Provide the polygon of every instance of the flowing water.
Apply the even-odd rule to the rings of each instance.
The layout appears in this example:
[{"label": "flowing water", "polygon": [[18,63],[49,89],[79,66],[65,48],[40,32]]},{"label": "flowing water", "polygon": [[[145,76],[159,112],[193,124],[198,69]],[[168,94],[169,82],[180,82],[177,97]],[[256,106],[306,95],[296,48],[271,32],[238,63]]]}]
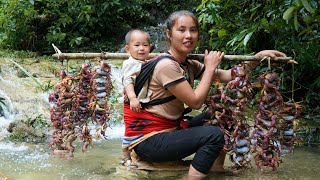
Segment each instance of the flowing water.
[{"label": "flowing water", "polygon": [[[76,150],[72,159],[51,155],[49,148],[49,142],[37,144],[11,142],[3,139],[9,134],[6,129],[10,122],[20,117],[29,117],[35,114],[43,114],[48,118],[50,105],[47,99],[49,93],[40,93],[34,90],[34,82],[27,78],[17,78],[13,72],[13,67],[8,64],[1,67],[0,84],[0,96],[5,98],[6,107],[4,113],[0,118],[0,180],[5,178],[14,179],[99,179],[181,179],[186,175],[187,171],[156,171],[128,170],[118,165],[121,158],[121,137],[125,129],[122,124],[112,126],[107,131],[108,140],[93,140],[93,147],[89,147],[86,153],[81,152],[81,144],[78,139],[75,144]],[[318,171],[320,164],[320,151],[319,147],[308,147],[296,147],[294,153],[282,157],[283,161],[276,172],[266,173],[260,173],[252,161],[253,167],[243,171],[239,176],[230,176],[226,174],[209,174],[208,179],[319,179],[318,175]],[[119,88],[116,90],[120,92],[121,86],[119,82],[119,69],[113,69],[113,77],[115,86]],[[119,118],[121,113],[119,111],[113,116]],[[227,159],[226,166],[232,166],[231,162]],[[122,98],[119,98],[120,103]]]}]

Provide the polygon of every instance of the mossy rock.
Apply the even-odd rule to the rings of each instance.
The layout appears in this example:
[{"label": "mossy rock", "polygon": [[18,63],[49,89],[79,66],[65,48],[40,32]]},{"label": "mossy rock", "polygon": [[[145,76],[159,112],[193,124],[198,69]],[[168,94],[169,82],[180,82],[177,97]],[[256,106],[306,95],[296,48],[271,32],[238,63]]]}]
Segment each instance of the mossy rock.
[{"label": "mossy rock", "polygon": [[24,122],[20,121],[13,121],[15,122],[11,122],[8,127],[7,130],[10,134],[8,138],[13,141],[24,142],[29,142],[38,143],[45,142],[47,138],[48,138],[46,132],[45,134],[45,129],[35,129],[34,127],[30,126]]}]

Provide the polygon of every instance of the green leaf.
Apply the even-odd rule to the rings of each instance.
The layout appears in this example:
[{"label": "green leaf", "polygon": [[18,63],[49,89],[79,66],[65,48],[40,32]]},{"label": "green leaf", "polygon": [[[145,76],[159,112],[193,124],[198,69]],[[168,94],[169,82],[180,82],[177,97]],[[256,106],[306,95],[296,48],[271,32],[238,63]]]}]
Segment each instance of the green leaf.
[{"label": "green leaf", "polygon": [[251,32],[247,34],[244,39],[244,46],[246,46],[251,37],[253,33],[254,32]]},{"label": "green leaf", "polygon": [[261,25],[265,28],[268,26],[268,22],[266,18],[262,18],[260,21]]},{"label": "green leaf", "polygon": [[298,24],[299,26],[298,22],[297,17],[297,12],[295,12],[294,15],[294,26],[296,31],[298,31]]},{"label": "green leaf", "polygon": [[227,34],[227,31],[224,29],[222,29],[218,31],[218,37],[221,38]]},{"label": "green leaf", "polygon": [[313,14],[315,11],[310,5],[308,1],[306,0],[301,0],[301,2],[306,10],[311,13]]},{"label": "green leaf", "polygon": [[298,34],[298,37],[302,36],[300,35],[311,33],[313,28],[315,27],[313,26],[308,26],[310,27],[306,28]]},{"label": "green leaf", "polygon": [[303,18],[303,21],[307,24],[313,23],[312,22],[316,19],[312,16],[308,16],[310,15],[306,16]]},{"label": "green leaf", "polygon": [[291,7],[290,7],[284,12],[283,17],[284,20],[288,20],[292,17],[293,13],[296,9],[296,8],[297,7],[293,6]]}]

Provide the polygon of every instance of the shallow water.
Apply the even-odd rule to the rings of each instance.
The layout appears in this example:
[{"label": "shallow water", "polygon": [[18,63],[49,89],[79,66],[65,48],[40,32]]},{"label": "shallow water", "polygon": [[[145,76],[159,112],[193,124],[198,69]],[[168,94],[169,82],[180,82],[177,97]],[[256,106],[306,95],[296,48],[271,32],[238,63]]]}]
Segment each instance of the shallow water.
[{"label": "shallow water", "polygon": [[[76,151],[73,159],[68,159],[54,155],[50,155],[50,151],[47,143],[43,144],[32,145],[23,143],[17,144],[10,142],[2,142],[0,145],[0,176],[12,179],[99,179],[182,179],[187,172],[185,171],[153,171],[153,172],[138,170],[127,170],[119,166],[121,155],[121,142],[120,137],[108,140],[95,141],[93,146],[85,153],[80,152],[80,143],[76,144]],[[238,176],[231,176],[224,174],[211,174],[205,179],[319,179],[318,173],[320,164],[319,147],[297,147],[293,154],[287,155],[283,157],[283,162],[276,172],[266,173],[262,173],[258,171],[254,164],[252,168],[245,170]],[[226,159],[226,166],[230,166],[231,162]]]}]

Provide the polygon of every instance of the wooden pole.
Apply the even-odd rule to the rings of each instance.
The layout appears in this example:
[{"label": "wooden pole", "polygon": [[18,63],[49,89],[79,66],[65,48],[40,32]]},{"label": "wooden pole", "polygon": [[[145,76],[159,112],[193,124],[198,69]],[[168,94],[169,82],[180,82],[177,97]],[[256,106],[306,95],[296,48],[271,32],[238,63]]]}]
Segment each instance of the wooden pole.
[{"label": "wooden pole", "polygon": [[[57,53],[52,55],[53,58],[61,60],[78,59],[121,59],[123,60],[128,59],[129,55],[128,53],[113,53],[104,52],[100,53]],[[238,55],[224,55],[223,61],[228,61],[270,61],[282,63],[298,64],[297,62],[290,57],[280,57],[276,60],[273,61],[272,59],[266,56],[258,56]],[[202,61],[203,61],[204,55],[205,54],[192,54],[188,55],[188,58],[197,60]],[[161,54],[162,53],[150,53],[148,57],[148,58],[152,58],[157,56]]]}]

